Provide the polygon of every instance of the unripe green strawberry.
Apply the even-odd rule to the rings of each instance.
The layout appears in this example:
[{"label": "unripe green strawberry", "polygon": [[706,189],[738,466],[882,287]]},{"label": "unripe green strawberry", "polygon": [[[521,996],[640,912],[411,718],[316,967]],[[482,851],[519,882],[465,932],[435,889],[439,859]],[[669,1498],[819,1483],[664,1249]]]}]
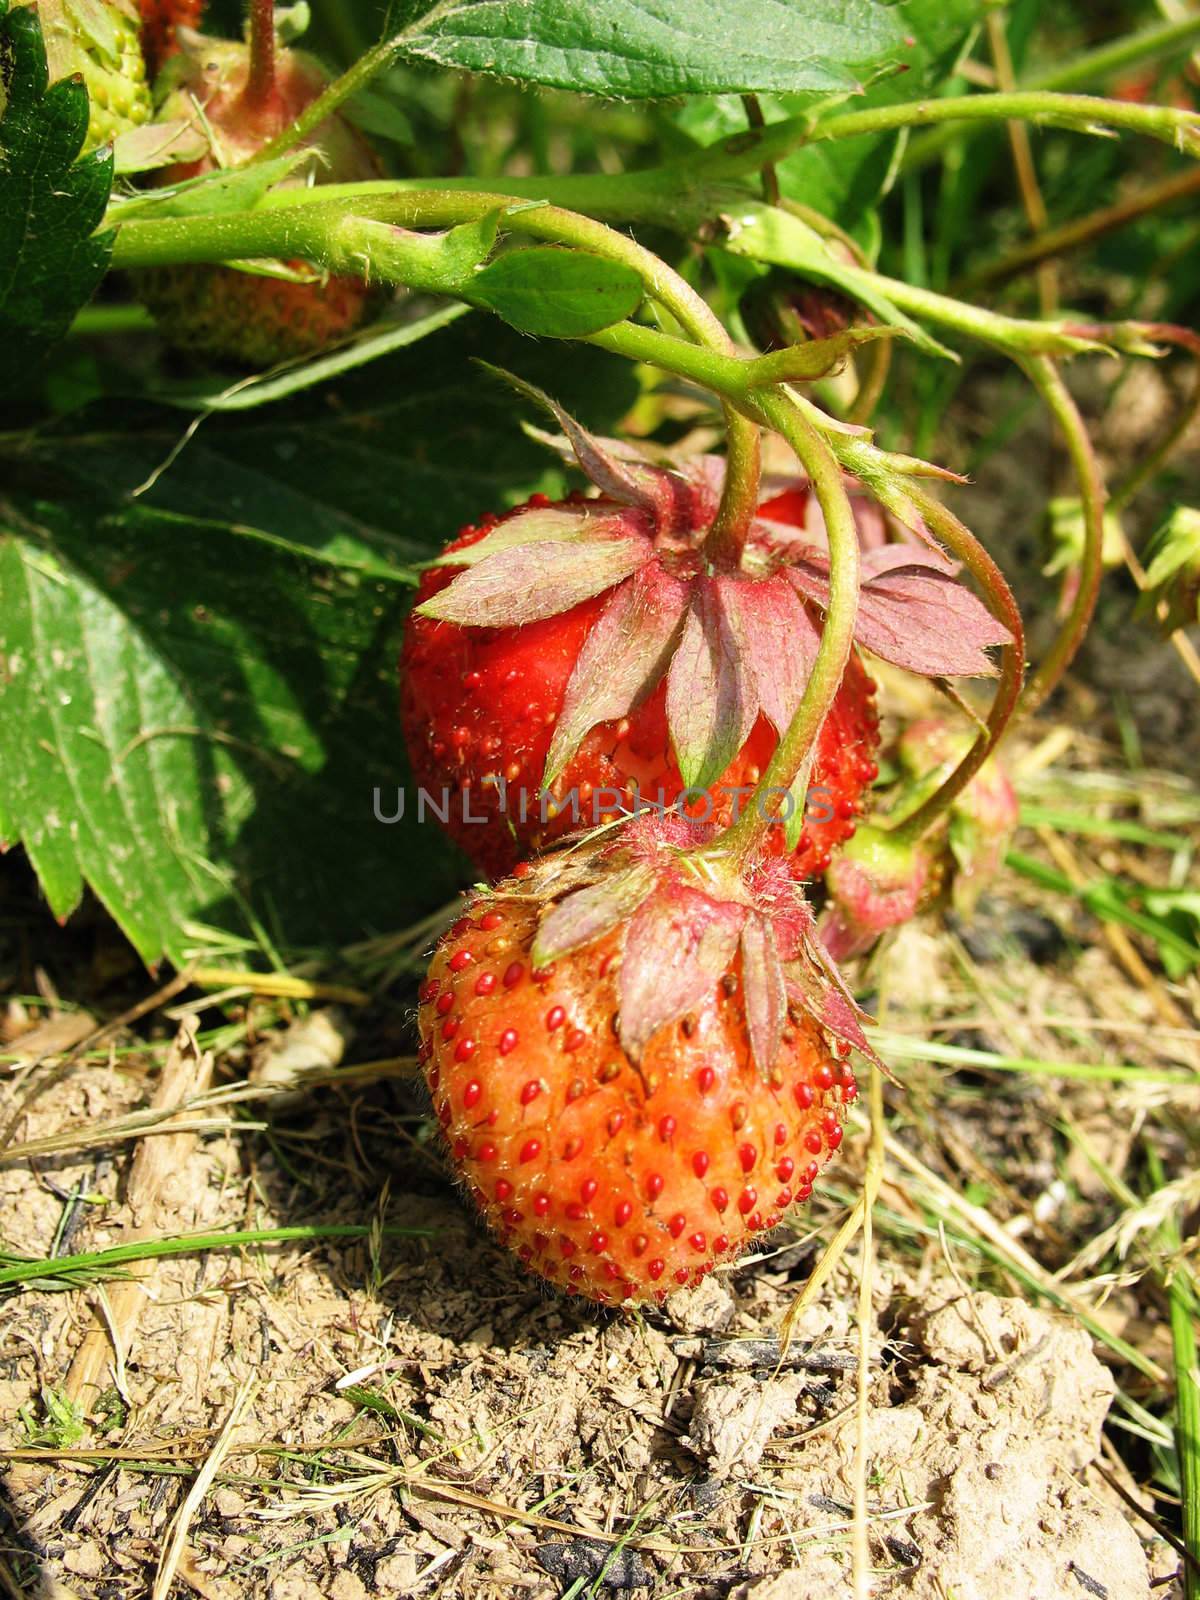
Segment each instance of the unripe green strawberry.
[{"label": "unripe green strawberry", "polygon": [[[302,260],[283,262],[288,278],[226,266],[199,265],[154,269],[138,275],[141,295],[168,341],[176,347],[245,366],[261,367],[312,354],[356,329],[365,316],[372,295],[358,277],[322,275]],[[245,164],[317,99],[330,80],[325,68],[309,54],[276,46],[271,5],[255,0],[250,44],[210,38],[181,27],[177,32],[178,49],[159,81],[161,121],[196,119],[198,106],[211,149],[199,161],[167,168],[158,181],[177,184],[212,170]],[[371,149],[348,123],[335,114],[318,128],[311,139],[312,159],[301,162],[288,182],[351,182],[379,175]]]},{"label": "unripe green strawberry", "polygon": [[131,0],[38,0],[37,9],[43,33],[51,82],[80,73],[89,93],[90,113],[83,154],[150,120],[152,103],[139,35],[138,13]]}]

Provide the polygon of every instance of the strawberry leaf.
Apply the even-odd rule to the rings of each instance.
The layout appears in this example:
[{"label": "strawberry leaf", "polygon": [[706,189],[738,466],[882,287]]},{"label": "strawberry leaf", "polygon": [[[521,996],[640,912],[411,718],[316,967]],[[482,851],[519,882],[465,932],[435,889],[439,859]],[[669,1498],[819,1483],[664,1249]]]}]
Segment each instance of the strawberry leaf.
[{"label": "strawberry leaf", "polygon": [[88,301],[106,273],[113,235],[96,236],[95,229],[103,218],[112,183],[112,152],[105,147],[76,162],[88,128],[88,93],[79,77],[66,78],[49,87],[45,51],[36,10],[22,6],[12,11],[0,0],[0,63],[4,63],[6,98],[0,123],[0,393],[26,384],[47,351],[64,335],[78,309]]},{"label": "strawberry leaf", "polygon": [[420,614],[463,626],[510,627],[557,615],[613,586],[652,559],[652,547],[644,535],[589,539],[581,538],[501,549],[480,564],[466,569],[452,583],[417,608]]},{"label": "strawberry leaf", "polygon": [[[1013,642],[1009,630],[995,619],[979,599],[947,570],[945,557],[909,544],[891,545],[864,554],[855,636],[860,645],[905,670],[931,677],[994,676],[997,670],[986,649]],[[828,602],[827,564],[815,557],[788,570],[799,592],[823,606]]]},{"label": "strawberry leaf", "polygon": [[663,677],[676,640],[688,593],[687,585],[661,569],[657,562],[650,562],[619,587],[587,636],[569,680],[548,755],[544,783],[550,785],[568,763],[589,731],[597,724],[620,718],[638,704]]},{"label": "strawberry leaf", "polygon": [[745,905],[717,901],[671,877],[632,916],[619,975],[619,1031],[622,1044],[636,1060],[655,1033],[699,1004],[726,971],[735,954],[746,915]]},{"label": "strawberry leaf", "polygon": [[148,964],[166,956],[178,965],[232,933],[242,939],[264,921],[291,943],[343,941],[419,914],[455,884],[454,866],[432,827],[418,827],[410,806],[398,824],[384,827],[373,813],[373,790],[379,787],[381,816],[392,816],[406,777],[393,728],[394,661],[406,596],[396,585],[343,574],[219,527],[139,510],[97,521],[93,504],[62,498],[55,503],[13,498],[0,511],[0,592],[5,668],[0,677],[0,814],[7,820],[7,843],[23,842],[52,912],[66,918],[90,885]]},{"label": "strawberry leaf", "polygon": [[723,578],[699,579],[668,677],[667,716],[673,750],[686,787],[703,790],[715,783],[744,744],[758,716],[759,703],[752,672],[746,667],[750,650],[736,596],[737,580]]},{"label": "strawberry leaf", "polygon": [[741,936],[742,973],[748,1034],[755,1063],[760,1074],[765,1078],[775,1060],[781,1043],[787,1005],[784,978],[772,928],[767,918],[756,914],[748,917]]},{"label": "strawberry leaf", "polygon": [[869,0],[654,0],[554,0],[553,4],[516,0],[476,0],[431,14],[428,27],[400,42],[406,54],[447,66],[610,97],[662,99],[688,94],[774,90],[853,90],[865,68],[903,45],[903,35],[888,6]]},{"label": "strawberry leaf", "polygon": [[560,338],[579,338],[594,334],[633,315],[644,295],[641,279],[630,267],[585,252],[544,246],[533,246],[504,253],[469,279],[468,299],[491,310],[523,333]]}]

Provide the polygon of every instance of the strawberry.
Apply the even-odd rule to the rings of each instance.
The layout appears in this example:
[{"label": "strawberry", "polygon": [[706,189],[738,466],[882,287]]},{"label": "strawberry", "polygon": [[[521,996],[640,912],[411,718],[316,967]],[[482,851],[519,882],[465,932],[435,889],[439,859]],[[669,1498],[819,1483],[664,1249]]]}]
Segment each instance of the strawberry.
[{"label": "strawberry", "polygon": [[50,78],[56,80],[80,72],[87,87],[90,107],[88,129],[82,149],[83,154],[150,120],[152,104],[138,31],[137,12],[131,0],[38,0],[37,9],[42,29]]},{"label": "strawberry", "polygon": [[[142,296],[170,344],[218,359],[259,367],[311,354],[353,331],[366,315],[372,296],[363,279],[346,276],[325,278],[301,260],[282,263],[283,276],[225,266],[195,265],[148,270],[138,275]],[[242,165],[264,147],[322,93],[330,78],[321,64],[305,53],[276,47],[272,0],[253,0],[250,45],[210,38],[185,29],[177,32],[178,52],[168,63],[158,86],[164,96],[156,113],[164,123],[184,122],[203,129],[210,148],[200,160],[167,168],[158,181],[176,184],[220,167]],[[348,182],[378,176],[371,150],[347,121],[334,114],[315,132],[310,156],[285,180],[290,183]]]},{"label": "strawberry", "polygon": [[830,866],[825,877],[829,900],[821,922],[821,935],[832,958],[840,963],[868,951],[886,930],[909,920],[917,913],[930,882],[931,860],[924,848],[891,838],[886,827],[865,827]]},{"label": "strawberry", "polygon": [[198,26],[205,7],[205,0],[139,0],[142,23],[142,46],[150,72],[155,76],[166,60],[179,49],[177,30],[181,27],[194,29]]},{"label": "strawberry", "polygon": [[[827,595],[823,524],[805,484],[782,487],[763,503],[737,567],[715,568],[701,548],[716,509],[722,464],[713,457],[655,465],[613,441],[599,441],[541,396],[558,418],[600,497],[554,503],[537,496],[502,519],[488,517],[460,534],[423,578],[402,654],[402,721],[415,778],[445,814],[446,829],[490,877],[574,830],[627,812],[639,803],[675,805],[726,823],[760,777],[805,688]],[[860,607],[859,641],[902,666],[936,675],[993,670],[983,648],[1009,637],[971,595],[952,581],[954,567],[938,551],[884,544],[882,515],[859,495],[866,582]],[[853,655],[819,741],[809,783],[807,816],[771,831],[771,846],[801,879],[824,871],[836,846],[852,834],[877,768],[874,684]]]},{"label": "strawberry", "polygon": [[828,901],[820,931],[830,955],[839,962],[868,951],[884,931],[908,920],[946,894],[956,913],[969,917],[982,893],[998,874],[1018,822],[1019,808],[1015,790],[994,754],[949,805],[944,826],[916,845],[897,839],[888,829],[913,813],[937,788],[969,751],[976,734],[933,717],[909,725],[895,748],[902,777],[885,799],[887,814],[881,826],[864,827],[831,865],[826,875]]},{"label": "strawberry", "polygon": [[420,993],[421,1059],[454,1165],[486,1220],[528,1267],[570,1292],[604,1303],[644,1301],[696,1280],[775,1227],[791,1206],[808,1198],[819,1170],[841,1143],[843,1108],[857,1092],[846,1057],[852,1046],[866,1048],[856,1010],[820,951],[801,892],[778,859],[739,873],[721,856],[680,848],[710,839],[713,831],[679,818],[644,816],[626,825],[618,843],[549,857],[471,902],[438,947]]}]

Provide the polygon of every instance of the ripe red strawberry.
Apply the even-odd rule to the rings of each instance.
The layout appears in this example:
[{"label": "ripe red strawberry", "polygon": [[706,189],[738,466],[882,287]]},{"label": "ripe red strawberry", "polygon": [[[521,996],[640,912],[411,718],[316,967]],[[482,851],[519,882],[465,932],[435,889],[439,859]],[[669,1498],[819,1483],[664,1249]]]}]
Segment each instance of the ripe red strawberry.
[{"label": "ripe red strawberry", "polygon": [[[296,281],[226,266],[195,265],[148,270],[138,275],[142,296],[170,344],[212,357],[256,368],[312,354],[356,329],[368,311],[372,294],[363,280],[352,276],[323,276],[300,259],[282,263]],[[236,166],[252,158],[320,95],[330,79],[323,65],[301,51],[277,48],[271,0],[252,0],[250,44],[215,39],[185,30],[176,33],[178,49],[160,79],[158,117],[162,122],[190,121],[209,138],[209,152],[202,159],[166,168],[158,181],[177,184],[219,167]],[[313,154],[288,177],[288,183],[349,182],[377,177],[378,167],[365,141],[344,119],[334,114],[308,141]]]},{"label": "ripe red strawberry", "polygon": [[[629,810],[636,790],[648,802],[675,803],[686,788],[669,741],[666,676],[638,706],[589,730],[552,788],[560,799],[574,791],[579,801],[543,818],[539,795],[556,721],[585,641],[605,609],[609,595],[584,600],[564,613],[513,629],[457,628],[414,613],[408,627],[403,658],[402,719],[415,778],[432,795],[449,789],[453,797],[446,826],[454,839],[489,878],[500,877],[528,853],[540,851],[569,833]],[[809,815],[792,861],[800,879],[824,872],[837,845],[853,833],[868,787],[877,774],[878,720],[874,704],[875,685],[856,654],[852,658],[817,745],[810,787]],[[761,713],[743,745],[713,785],[713,821],[728,823],[734,814],[735,790],[755,785],[770,759],[778,738],[768,718]],[[418,606],[444,590],[460,568],[436,567],[422,575]],[[468,548],[500,524],[490,518],[460,532],[445,553]],[[545,496],[537,496],[515,512],[551,507]],[[782,830],[773,830],[776,847],[783,850]],[[529,797],[523,820],[518,796]]]},{"label": "ripe red strawberry", "polygon": [[139,0],[142,23],[142,46],[150,73],[155,75],[169,57],[175,54],[179,47],[177,33],[179,27],[194,28],[198,26],[205,7],[205,0]]},{"label": "ripe red strawberry", "polygon": [[748,879],[721,879],[720,860],[684,856],[673,847],[691,825],[647,818],[628,825],[625,840],[588,857],[556,856],[472,902],[439,946],[420,994],[419,1021],[427,1082],[457,1170],[489,1224],[531,1269],[568,1290],[601,1302],[639,1302],[692,1282],[775,1227],[791,1206],[808,1198],[820,1168],[841,1143],[843,1106],[856,1095],[848,1049],[864,1043],[853,1007],[820,956],[800,892],[781,865],[755,868]]},{"label": "ripe red strawberry", "polygon": [[[415,778],[438,801],[450,795],[446,828],[490,877],[571,832],[628,811],[637,802],[673,804],[687,793],[690,811],[725,823],[758,781],[803,692],[819,639],[820,611],[827,594],[823,526],[803,485],[764,501],[738,566],[715,569],[701,547],[715,513],[721,463],[709,458],[657,467],[611,441],[597,441],[555,407],[582,465],[602,492],[599,499],[551,503],[539,496],[501,520],[489,516],[461,533],[423,579],[403,651],[402,720]],[[1008,638],[973,596],[952,582],[953,564],[919,545],[883,545],[882,516],[861,496],[865,583],[860,608],[860,642],[911,669],[938,675],[992,670],[982,647]],[[771,849],[788,855],[799,879],[824,871],[836,846],[851,835],[874,775],[878,729],[871,679],[854,655],[816,747],[805,827],[772,829]]]}]

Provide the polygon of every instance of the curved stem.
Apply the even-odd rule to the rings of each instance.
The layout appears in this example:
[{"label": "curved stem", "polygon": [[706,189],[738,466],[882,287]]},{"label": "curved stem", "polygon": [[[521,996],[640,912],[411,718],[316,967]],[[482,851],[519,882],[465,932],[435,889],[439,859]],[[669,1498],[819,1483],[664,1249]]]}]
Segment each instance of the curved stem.
[{"label": "curved stem", "polygon": [[1080,489],[1084,524],[1084,541],[1078,589],[1073,604],[1052,645],[1027,684],[1018,710],[1021,720],[1036,712],[1054,691],[1079,648],[1095,609],[1102,574],[1105,490],[1099,466],[1083,420],[1055,362],[1042,356],[1022,363],[1032,383],[1037,388],[1064,436]]},{"label": "curved stem", "polygon": [[853,643],[859,589],[859,542],[856,524],[840,468],[828,444],[787,394],[775,393],[757,396],[756,406],[765,421],[789,442],[808,476],[825,519],[830,548],[829,599],[819,647],[803,696],[767,767],[739,819],[718,840],[721,847],[743,861],[756,849],[776,820],[811,751],[840,686]]},{"label": "curved stem", "polygon": [[[301,257],[337,271],[363,272],[365,265],[381,276],[434,292],[468,294],[469,284],[419,277],[430,240],[401,230],[447,228],[500,215],[503,227],[554,243],[574,247],[625,265],[638,274],[649,297],[672,316],[697,346],[732,363],[738,360],[732,339],[712,308],[678,273],[632,238],[592,218],[548,204],[531,204],[512,195],[438,188],[369,195],[358,202],[343,199],[237,213],[129,221],[119,226],[113,252],[113,265],[124,267],[265,257]],[[727,466],[721,502],[710,535],[712,555],[736,563],[757,507],[761,442],[757,425],[723,394],[727,434]],[[363,226],[383,223],[395,230],[386,240],[371,240],[392,257],[393,273],[367,250]]]},{"label": "curved stem", "polygon": [[986,731],[979,736],[959,764],[917,808],[888,832],[900,842],[914,844],[933,828],[986,761],[1012,717],[1019,701],[1024,674],[1024,630],[1021,615],[1009,586],[992,559],[961,521],[923,488],[913,485],[909,491],[911,500],[931,528],[963,564],[985,594],[993,614],[1009,629],[1014,641],[1003,650],[1000,681],[987,718]]}]

